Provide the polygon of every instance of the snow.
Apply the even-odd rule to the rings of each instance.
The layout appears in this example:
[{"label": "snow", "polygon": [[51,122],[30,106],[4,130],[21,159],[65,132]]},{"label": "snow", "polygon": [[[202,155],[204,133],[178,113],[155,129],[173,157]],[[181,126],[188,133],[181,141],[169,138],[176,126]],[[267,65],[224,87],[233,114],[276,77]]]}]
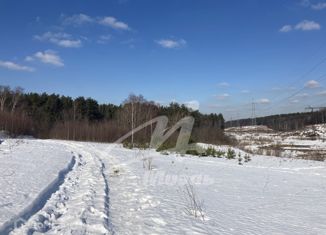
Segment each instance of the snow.
[{"label": "snow", "polygon": [[63,150],[56,144],[48,146],[42,141],[36,141],[16,140],[6,139],[0,146],[0,173],[1,177],[0,182],[1,189],[0,194],[0,233],[5,231],[9,228],[13,226],[15,221],[19,222],[19,218],[26,219],[37,210],[41,209],[45,199],[52,191],[59,182],[61,177],[69,167],[73,160],[72,155],[69,151]]},{"label": "snow", "polygon": [[[223,158],[201,157],[174,154],[164,155],[153,150],[128,150],[119,145],[62,141],[52,140],[8,140],[0,145],[1,172],[9,169],[16,174],[8,174],[0,179],[1,190],[0,195],[0,229],[7,222],[20,215],[30,205],[39,201],[44,189],[51,192],[43,206],[37,211],[32,211],[26,222],[13,230],[10,234],[159,234],[298,234],[326,234],[326,202],[324,198],[326,191],[326,163],[296,159],[287,159],[256,155],[251,155],[251,161],[239,166],[237,159],[229,160]],[[185,187],[191,183],[198,199],[202,202],[203,217],[196,217],[188,213],[190,209]],[[55,188],[52,183],[56,181],[63,170],[63,180]],[[215,147],[224,151],[228,146]],[[233,149],[238,153],[245,153],[241,150]],[[150,162],[152,165],[151,170],[147,169]],[[210,145],[200,144],[206,148]],[[26,199],[23,195],[30,195]]]},{"label": "snow", "polygon": [[[322,155],[326,154],[326,124],[320,124],[318,125],[308,126],[302,130],[295,131],[281,132],[274,131],[264,126],[235,127],[226,129],[226,134],[234,138],[238,141],[241,148],[252,153],[270,155],[276,155],[284,157],[296,157],[308,159],[314,158],[314,156]],[[280,152],[277,155],[274,151]]]}]

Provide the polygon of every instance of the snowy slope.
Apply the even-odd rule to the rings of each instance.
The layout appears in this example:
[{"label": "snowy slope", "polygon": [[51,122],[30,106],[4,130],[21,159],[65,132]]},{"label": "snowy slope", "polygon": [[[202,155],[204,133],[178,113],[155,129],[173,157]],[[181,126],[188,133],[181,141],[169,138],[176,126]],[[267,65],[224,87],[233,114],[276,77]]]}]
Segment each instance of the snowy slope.
[{"label": "snowy slope", "polygon": [[243,149],[252,153],[265,155],[307,159],[314,160],[325,160],[326,152],[326,124],[320,124],[319,125],[307,126],[303,130],[282,132],[273,131],[265,126],[253,126],[235,127],[226,129],[226,134],[234,138],[238,141],[238,145]]},{"label": "snowy slope", "polygon": [[[147,153],[151,156],[156,156],[153,160],[154,169],[150,172],[143,169],[137,152],[122,149],[113,151],[113,156],[119,156],[118,160],[122,162],[121,175],[111,178],[111,186],[112,222],[118,234],[326,234],[326,226],[323,222],[326,218],[326,202],[322,199],[325,192],[326,175],[324,163],[296,161],[283,161],[276,158],[254,157],[253,161],[243,166],[238,166],[236,160],[188,157],[163,156],[154,152]],[[184,183],[188,177],[194,182],[199,198],[204,200],[204,221],[190,216],[185,213],[186,201],[184,192]],[[138,160],[129,161],[134,158]]]},{"label": "snowy slope", "polygon": [[[34,151],[27,158],[16,165],[9,166],[10,159],[6,168],[22,174],[39,174],[32,171],[26,172],[30,168],[22,167],[32,161],[34,165],[39,165],[38,171],[56,172],[43,179],[34,177],[34,181],[9,175],[0,179],[0,186],[5,185],[8,180],[16,184],[15,189],[6,186],[11,193],[1,192],[3,196],[0,200],[1,205],[8,203],[9,199],[14,203],[20,200],[17,195],[30,189],[24,185],[32,182],[36,185],[41,185],[44,180],[48,186],[62,169],[68,169],[63,180],[53,194],[49,195],[45,204],[39,211],[34,211],[26,223],[13,231],[13,234],[173,234],[326,234],[326,202],[324,198],[326,191],[326,162],[320,162],[260,156],[252,156],[252,161],[243,165],[237,165],[239,161],[206,157],[202,158],[172,154],[167,156],[150,150],[127,150],[118,145],[57,141],[26,140],[11,150],[12,159],[18,158],[25,151]],[[203,201],[203,217],[195,217],[186,212],[189,207],[185,186],[190,182],[194,188],[198,201]],[[42,165],[41,156],[50,159],[53,155],[57,160],[48,160],[51,167]],[[22,206],[11,210],[15,216],[23,210]],[[38,188],[40,193],[44,187],[35,186],[35,197]],[[152,169],[148,170],[149,157],[152,161]],[[0,159],[6,158],[6,153],[1,151]],[[72,155],[75,163],[69,168]],[[0,207],[0,215],[4,212],[4,207]],[[26,199],[24,203],[32,201]],[[2,224],[7,220],[2,219]]]}]

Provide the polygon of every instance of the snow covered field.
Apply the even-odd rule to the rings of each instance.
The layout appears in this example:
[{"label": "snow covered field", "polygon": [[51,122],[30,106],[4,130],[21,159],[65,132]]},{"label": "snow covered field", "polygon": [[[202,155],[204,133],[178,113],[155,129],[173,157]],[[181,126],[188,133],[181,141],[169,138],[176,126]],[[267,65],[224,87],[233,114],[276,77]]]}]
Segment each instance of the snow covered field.
[{"label": "snow covered field", "polygon": [[233,137],[238,141],[241,148],[252,153],[273,156],[290,157],[318,160],[326,160],[326,124],[318,124],[320,125],[307,126],[305,129],[296,131],[279,132],[272,130],[265,126],[254,126],[234,127],[226,129],[226,134]]},{"label": "snow covered field", "polygon": [[[0,188],[0,234],[157,234],[326,234],[326,201],[324,197],[326,193],[326,162],[258,156],[251,156],[251,161],[243,165],[238,165],[237,159],[231,160],[221,158],[182,156],[176,154],[164,155],[151,150],[132,150],[124,149],[120,145],[74,142],[51,140],[13,140],[9,139],[0,144]],[[202,202],[202,216],[196,217],[188,213],[190,205],[186,191],[190,184],[193,188],[198,202]]]}]

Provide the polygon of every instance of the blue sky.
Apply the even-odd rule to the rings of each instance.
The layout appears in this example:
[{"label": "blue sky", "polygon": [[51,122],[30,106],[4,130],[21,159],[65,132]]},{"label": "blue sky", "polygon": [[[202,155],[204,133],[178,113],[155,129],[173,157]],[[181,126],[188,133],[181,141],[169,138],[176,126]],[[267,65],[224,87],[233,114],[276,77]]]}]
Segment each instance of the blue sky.
[{"label": "blue sky", "polygon": [[142,94],[148,99],[165,104],[175,101],[197,107],[205,113],[222,112],[227,119],[251,116],[251,102],[256,102],[256,112],[258,116],[282,112],[305,111],[303,107],[325,105],[326,65],[326,0],[311,1],[281,0],[268,1],[254,0],[223,1],[211,0],[115,0],[55,1],[33,0],[29,1],[1,0],[0,5],[0,26],[2,33],[0,39],[0,83],[4,85],[21,86],[27,91],[57,93],[74,97],[81,96],[92,97],[103,103],[108,102],[118,104],[131,93]]}]

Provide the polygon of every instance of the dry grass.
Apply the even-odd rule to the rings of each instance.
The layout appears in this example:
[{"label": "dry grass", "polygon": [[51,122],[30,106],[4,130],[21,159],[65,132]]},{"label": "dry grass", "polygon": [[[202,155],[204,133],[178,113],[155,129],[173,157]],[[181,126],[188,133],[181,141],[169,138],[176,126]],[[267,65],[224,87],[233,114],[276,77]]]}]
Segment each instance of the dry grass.
[{"label": "dry grass", "polygon": [[199,218],[203,220],[205,219],[204,216],[204,212],[203,210],[204,206],[204,202],[201,200],[199,198],[195,190],[193,185],[189,179],[187,182],[187,183],[184,188],[184,192],[185,206],[184,211],[185,209],[186,214],[193,216],[196,218]]}]

